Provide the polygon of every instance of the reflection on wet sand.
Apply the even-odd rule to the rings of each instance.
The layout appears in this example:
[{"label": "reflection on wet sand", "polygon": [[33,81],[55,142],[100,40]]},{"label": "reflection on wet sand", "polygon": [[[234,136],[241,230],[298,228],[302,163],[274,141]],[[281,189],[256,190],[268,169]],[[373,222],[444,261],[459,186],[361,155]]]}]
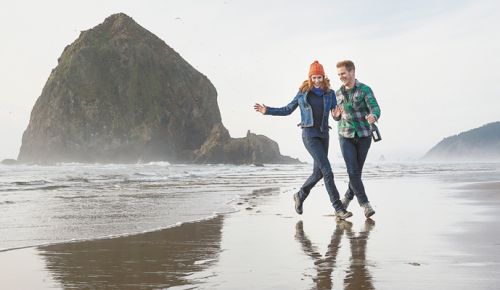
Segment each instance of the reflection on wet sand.
[{"label": "reflection on wet sand", "polygon": [[305,254],[312,258],[317,274],[313,279],[315,285],[315,289],[332,289],[333,285],[332,278],[332,274],[335,267],[338,253],[341,246],[341,242],[342,238],[345,234],[349,240],[351,255],[349,270],[347,270],[347,274],[344,280],[344,289],[374,289],[372,282],[372,278],[366,266],[366,257],[365,255],[367,242],[369,237],[369,232],[373,229],[375,222],[371,219],[367,219],[363,230],[356,235],[352,230],[352,223],[348,221],[338,220],[331,237],[331,241],[324,256],[319,253],[317,248],[306,235],[303,228],[304,228],[302,221],[297,222],[295,239],[299,241]]},{"label": "reflection on wet sand", "polygon": [[63,287],[69,289],[154,289],[184,285],[193,285],[198,283],[190,279],[190,275],[208,268],[216,262],[220,252],[221,232],[224,218],[220,216],[209,220],[185,224],[181,226],[160,231],[126,237],[52,245],[39,248],[39,254],[46,262],[47,267],[55,280],[60,282]]},{"label": "reflection on wet sand", "polygon": [[345,289],[374,289],[372,282],[372,278],[366,266],[366,247],[370,231],[375,227],[375,222],[371,219],[366,219],[364,229],[356,235],[351,229],[351,227],[347,228],[346,231],[347,236],[350,242],[351,255],[350,266],[344,281]]}]

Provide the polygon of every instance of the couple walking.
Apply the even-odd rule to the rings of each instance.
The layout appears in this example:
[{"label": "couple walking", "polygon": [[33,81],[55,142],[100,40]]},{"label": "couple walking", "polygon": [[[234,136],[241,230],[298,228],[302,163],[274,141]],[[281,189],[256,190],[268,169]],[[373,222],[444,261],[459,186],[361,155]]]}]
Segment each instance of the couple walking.
[{"label": "couple walking", "polygon": [[[303,203],[316,183],[323,178],[330,200],[338,218],[345,219],[353,215],[346,209],[355,195],[367,218],[375,213],[368,200],[361,177],[364,163],[372,141],[370,126],[380,118],[380,109],[372,91],[368,86],[358,81],[355,77],[355,67],[352,61],[347,60],[336,63],[337,73],[342,85],[336,93],[330,88],[330,81],[326,76],[322,65],[317,60],[311,64],[307,80],[302,83],[296,96],[288,105],[279,108],[269,107],[262,104],[255,104],[254,109],[258,112],[267,115],[285,116],[290,114],[299,106],[301,114],[302,139],[304,144],[314,161],[313,172],[294,196],[295,209],[298,214],[303,214]],[[341,199],[334,182],[334,177],[328,157],[329,139],[329,114],[331,114],[334,120],[339,121],[338,127],[339,141],[349,178],[349,184],[345,196]]]}]

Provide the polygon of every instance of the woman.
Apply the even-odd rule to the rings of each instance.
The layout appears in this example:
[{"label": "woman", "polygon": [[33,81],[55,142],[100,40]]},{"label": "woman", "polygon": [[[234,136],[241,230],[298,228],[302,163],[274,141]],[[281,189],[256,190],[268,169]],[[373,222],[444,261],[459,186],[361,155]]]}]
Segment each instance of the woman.
[{"label": "woman", "polygon": [[299,125],[302,129],[302,137],[304,145],[314,160],[314,166],[312,175],[306,181],[298,192],[294,194],[295,209],[298,214],[302,214],[303,210],[303,203],[316,183],[323,177],[330,200],[338,218],[345,219],[353,215],[347,211],[340,200],[339,193],[334,182],[334,176],[328,158],[329,136],[329,130],[328,121],[330,112],[338,114],[336,106],[336,99],[335,92],[330,89],[330,84],[329,79],[325,77],[325,73],[323,67],[318,61],[314,61],[310,66],[308,77],[300,87],[299,91],[295,97],[287,106],[279,108],[268,107],[263,104],[255,103],[254,108],[256,111],[266,115],[272,115],[283,116],[291,114],[298,106],[301,112],[301,122]]}]

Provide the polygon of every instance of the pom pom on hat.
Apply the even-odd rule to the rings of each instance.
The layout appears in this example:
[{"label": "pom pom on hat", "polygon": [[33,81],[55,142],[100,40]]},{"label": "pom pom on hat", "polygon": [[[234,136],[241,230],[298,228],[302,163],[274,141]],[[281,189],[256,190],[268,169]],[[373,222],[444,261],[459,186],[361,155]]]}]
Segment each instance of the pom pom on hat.
[{"label": "pom pom on hat", "polygon": [[325,76],[325,73],[322,65],[316,60],[310,65],[309,76],[310,77],[313,75],[320,75]]}]

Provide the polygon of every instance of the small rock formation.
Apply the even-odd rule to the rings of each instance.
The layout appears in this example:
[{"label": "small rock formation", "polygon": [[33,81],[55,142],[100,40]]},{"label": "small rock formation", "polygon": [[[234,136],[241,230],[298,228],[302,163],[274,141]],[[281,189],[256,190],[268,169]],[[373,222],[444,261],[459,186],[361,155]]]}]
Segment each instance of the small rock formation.
[{"label": "small rock formation", "polygon": [[426,153],[423,159],[433,161],[500,161],[500,122],[494,122],[459,134],[454,136],[447,137],[441,141]]},{"label": "small rock formation", "polygon": [[257,135],[248,131],[245,138],[231,138],[226,128],[221,124],[214,127],[209,138],[199,149],[195,151],[196,157],[196,162],[201,163],[232,163],[236,164],[247,163],[251,163],[258,166],[264,163],[299,163],[299,159],[294,159],[287,156],[281,156],[278,144],[274,141],[263,135]]},{"label": "small rock formation", "polygon": [[78,39],[64,49],[57,66],[51,73],[32,111],[29,124],[23,135],[22,144],[18,158],[19,162],[30,163],[79,162],[128,163],[155,161],[219,163],[290,162],[294,160],[280,155],[277,144],[266,137],[251,134],[241,139],[232,139],[222,124],[215,88],[206,76],[196,70],[163,41],[139,25],[127,15],[120,13],[108,17],[102,24],[81,33]]},{"label": "small rock formation", "polygon": [[0,164],[7,165],[13,165],[18,164],[18,161],[14,159],[3,159],[0,163]]}]

